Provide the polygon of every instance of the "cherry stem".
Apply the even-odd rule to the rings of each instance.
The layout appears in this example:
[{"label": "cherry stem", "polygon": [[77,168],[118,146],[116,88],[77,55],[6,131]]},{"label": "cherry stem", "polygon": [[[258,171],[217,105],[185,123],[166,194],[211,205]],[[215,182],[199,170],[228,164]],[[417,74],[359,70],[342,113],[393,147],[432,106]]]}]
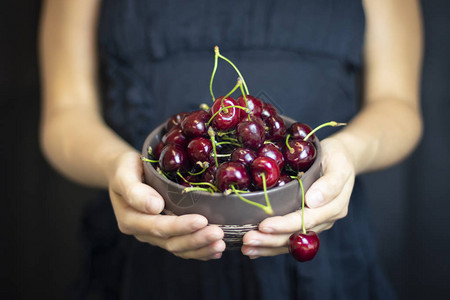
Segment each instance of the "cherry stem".
[{"label": "cherry stem", "polygon": [[220,157],[227,157],[231,156],[231,153],[227,154],[215,154],[215,156]]},{"label": "cherry stem", "polygon": [[161,175],[167,179],[168,179],[167,175],[158,167],[157,168],[157,172]]},{"label": "cherry stem", "polygon": [[177,175],[184,181],[189,184],[194,185],[206,185],[208,186],[215,191],[217,191],[217,189],[213,184],[206,182],[190,182],[182,176],[182,175],[179,171],[178,169],[177,171]]},{"label": "cherry stem", "polygon": [[188,171],[188,174],[194,176],[195,176],[199,175],[203,173],[207,170],[209,166],[208,162],[204,162],[206,163],[201,163],[199,164],[202,168],[203,169],[198,172],[194,173],[192,173]]},{"label": "cherry stem", "polygon": [[158,161],[160,160],[155,160],[144,158],[146,157],[141,157],[141,160],[145,162],[156,163],[160,162]]},{"label": "cherry stem", "polygon": [[214,194],[214,191],[210,188],[194,187],[189,187],[185,188],[182,192],[182,194],[185,193],[195,191],[200,191],[211,192],[209,193]]},{"label": "cherry stem", "polygon": [[[248,104],[248,103],[245,92],[244,91],[242,85],[241,87],[241,92],[243,96],[247,109],[250,110]],[[248,120],[251,121],[251,118],[249,112],[248,115]]]},{"label": "cherry stem", "polygon": [[220,131],[216,134],[220,137],[230,134],[233,134],[237,131],[235,130],[230,130],[232,131],[224,132]]},{"label": "cherry stem", "polygon": [[314,134],[315,132],[324,127],[329,126],[335,127],[340,126],[344,126],[348,124],[346,123],[340,123],[333,121],[331,121],[320,125],[312,130],[303,140],[306,141],[308,140],[310,136]]},{"label": "cherry stem", "polygon": [[231,188],[236,195],[243,201],[247,203],[256,207],[260,208],[269,215],[273,214],[273,211],[271,207],[268,207],[256,202],[249,200],[245,198],[240,195],[237,189],[235,189],[234,185],[231,185]]},{"label": "cherry stem", "polygon": [[302,219],[302,228],[303,234],[306,234],[306,232],[304,220],[304,214],[305,198],[304,189],[301,178],[301,174],[300,172],[296,178],[298,181],[301,189],[302,201],[302,207],[301,211]]},{"label": "cherry stem", "polygon": [[208,130],[208,134],[211,140],[212,145],[213,149],[215,164],[217,168],[219,164],[218,164],[216,148],[215,137],[215,133],[211,126],[210,128],[209,126]]},{"label": "cherry stem", "polygon": [[212,121],[217,114],[218,114],[226,109],[231,108],[238,108],[243,110],[247,112],[248,110],[248,109],[241,106],[233,105],[229,106],[223,107],[222,108],[217,111],[217,112],[213,114],[206,124],[206,126],[209,126],[210,122],[212,122]]},{"label": "cherry stem", "polygon": [[285,143],[290,152],[290,153],[294,153],[295,150],[290,146],[288,142],[289,142],[289,138],[291,137],[291,134],[287,134],[286,138],[286,142]]},{"label": "cherry stem", "polygon": [[243,145],[239,143],[231,141],[224,141],[216,143],[216,145],[230,144],[233,145],[240,147],[244,146]]},{"label": "cherry stem", "polygon": [[205,111],[208,111],[210,107],[205,103],[201,103],[203,104],[200,104],[199,108]]},{"label": "cherry stem", "polygon": [[213,82],[217,68],[218,62],[219,49],[218,46],[215,46],[214,50],[215,54],[214,65],[213,70],[210,81],[210,91],[212,98],[212,99],[214,103],[215,99],[212,88]]},{"label": "cherry stem", "polygon": [[[226,95],[223,98],[222,96],[221,102],[221,106],[223,106],[224,100],[228,97],[235,92],[238,87],[242,86],[242,79],[239,77],[236,84],[232,90]],[[226,109],[224,109],[224,112],[226,113],[229,111]]]},{"label": "cherry stem", "polygon": [[241,76],[242,80],[245,90],[247,94],[250,94],[248,88],[242,75],[236,66],[227,58],[220,54],[218,45],[214,48],[215,52],[218,56],[219,57],[224,60],[228,62],[235,70],[239,76],[240,78]]},{"label": "cherry stem", "polygon": [[262,172],[263,186],[264,193],[266,202],[267,209],[266,213],[270,215],[274,214],[273,213],[273,209],[272,209],[270,201],[268,196],[266,182],[265,174],[266,173]]}]

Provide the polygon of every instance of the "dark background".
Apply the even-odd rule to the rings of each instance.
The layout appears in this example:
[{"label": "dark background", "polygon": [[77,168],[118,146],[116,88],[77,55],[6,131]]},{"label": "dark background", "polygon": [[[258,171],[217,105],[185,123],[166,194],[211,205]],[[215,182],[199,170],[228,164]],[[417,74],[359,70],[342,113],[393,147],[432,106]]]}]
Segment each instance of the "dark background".
[{"label": "dark background", "polygon": [[[80,269],[80,255],[82,251],[79,238],[79,224],[82,208],[98,192],[71,183],[54,172],[43,159],[38,146],[39,100],[39,89],[36,46],[36,38],[40,1],[24,0],[20,1],[3,1],[0,10],[0,58],[0,159],[0,231],[0,299],[68,299],[68,293]],[[422,104],[425,122],[424,138],[416,151],[408,160],[393,168],[384,171],[363,176],[368,189],[372,207],[379,252],[384,269],[388,275],[400,299],[450,299],[449,271],[450,267],[450,220],[448,213],[450,207],[449,158],[450,150],[449,127],[450,96],[450,2],[446,0],[423,0],[422,4],[425,24],[426,43],[422,87]]]}]

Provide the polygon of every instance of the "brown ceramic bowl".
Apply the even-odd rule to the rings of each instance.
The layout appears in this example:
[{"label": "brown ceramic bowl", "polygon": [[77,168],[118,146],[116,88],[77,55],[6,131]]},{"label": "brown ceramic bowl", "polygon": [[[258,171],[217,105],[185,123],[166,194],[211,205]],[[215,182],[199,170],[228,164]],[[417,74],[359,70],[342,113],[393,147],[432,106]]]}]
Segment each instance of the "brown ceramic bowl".
[{"label": "brown ceramic bowl", "polygon": [[[143,162],[145,182],[159,192],[165,200],[165,208],[164,213],[177,215],[190,214],[199,214],[205,216],[211,224],[218,224],[224,231],[228,248],[241,245],[242,237],[249,230],[256,229],[259,223],[269,216],[261,209],[246,203],[233,194],[225,196],[221,193],[211,194],[207,192],[198,191],[186,193],[181,193],[185,187],[167,179],[157,172],[151,163]],[[301,208],[301,190],[298,182],[294,180],[283,186],[269,189],[268,194],[275,216],[285,215]],[[308,171],[302,176],[302,181],[305,191],[321,176],[321,147],[319,141],[316,137],[314,141],[317,151],[317,156],[315,161]],[[164,133],[164,123],[152,131],[146,139],[142,149],[142,156],[148,157],[147,150],[149,146],[155,148]],[[265,205],[264,191],[245,193],[245,198]],[[283,116],[287,127],[295,121]]]}]

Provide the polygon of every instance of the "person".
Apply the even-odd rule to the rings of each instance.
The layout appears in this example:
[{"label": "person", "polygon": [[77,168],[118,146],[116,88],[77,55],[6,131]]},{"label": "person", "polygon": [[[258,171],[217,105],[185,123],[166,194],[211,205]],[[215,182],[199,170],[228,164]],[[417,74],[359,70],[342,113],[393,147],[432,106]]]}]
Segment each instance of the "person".
[{"label": "person", "polygon": [[[110,204],[104,200],[106,210],[112,206],[115,218],[111,225],[120,229],[119,239],[130,236],[120,255],[103,256],[103,271],[91,271],[90,286],[110,291],[106,298],[143,299],[229,299],[390,299],[393,294],[378,266],[368,220],[369,212],[357,175],[392,166],[408,156],[420,140],[422,125],[419,97],[419,87],[422,46],[420,7],[415,0],[375,0],[259,2],[244,1],[226,2],[217,1],[173,2],[100,0],[57,1],[48,0],[44,2],[40,32],[40,54],[43,97],[41,131],[42,149],[49,162],[65,176],[82,184],[109,190]],[[305,222],[307,229],[320,233],[321,247],[315,259],[300,265],[288,255],[287,241],[290,235],[301,228],[301,214],[297,211],[284,216],[270,217],[261,222],[258,229],[247,233],[241,251],[226,251],[222,230],[216,226],[209,226],[206,218],[200,215],[169,216],[161,214],[165,200],[151,187],[142,182],[142,164],[138,150],[149,132],[172,114],[194,109],[208,98],[213,46],[219,44],[223,53],[238,64],[250,88],[264,90],[284,114],[313,126],[329,120],[349,121],[344,128],[328,132],[321,142],[323,153],[323,176],[314,183],[306,194]],[[236,76],[227,72],[214,81],[214,90],[226,93],[234,83]],[[89,222],[100,222],[100,213]]]}]

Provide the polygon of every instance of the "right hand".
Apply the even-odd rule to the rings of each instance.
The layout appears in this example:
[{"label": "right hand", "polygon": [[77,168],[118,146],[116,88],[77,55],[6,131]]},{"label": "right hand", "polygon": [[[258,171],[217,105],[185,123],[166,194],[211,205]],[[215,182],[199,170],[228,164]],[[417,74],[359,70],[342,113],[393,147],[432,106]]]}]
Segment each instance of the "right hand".
[{"label": "right hand", "polygon": [[135,236],[140,241],[161,247],[181,258],[202,260],[219,259],[225,249],[225,244],[223,240],[224,232],[217,226],[207,226],[208,220],[203,216],[194,214],[178,216],[161,215],[164,205],[164,199],[151,187],[142,182],[143,170],[139,154],[135,152],[127,152],[117,158],[113,173],[109,181],[109,192],[112,204],[119,228],[122,233]]}]

